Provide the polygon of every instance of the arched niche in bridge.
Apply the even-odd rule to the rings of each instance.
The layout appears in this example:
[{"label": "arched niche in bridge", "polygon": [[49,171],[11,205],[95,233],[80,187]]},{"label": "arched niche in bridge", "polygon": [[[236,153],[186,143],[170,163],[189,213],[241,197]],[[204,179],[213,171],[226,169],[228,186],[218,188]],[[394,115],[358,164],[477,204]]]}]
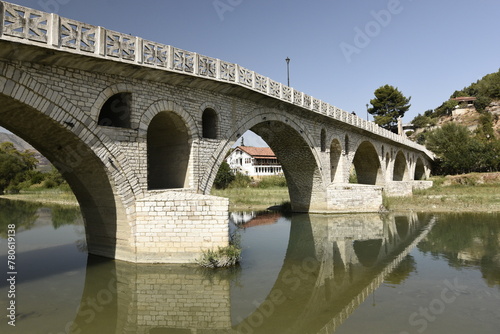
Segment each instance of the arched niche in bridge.
[{"label": "arched niche in bridge", "polygon": [[131,128],[131,115],[132,95],[131,93],[123,92],[124,93],[119,93],[112,96],[105,102],[100,111],[98,122],[99,125],[120,128]]},{"label": "arched niche in bridge", "polygon": [[215,110],[211,109],[212,108],[208,108],[203,111],[202,118],[202,136],[203,138],[212,139],[217,139],[218,127],[218,116]]},{"label": "arched niche in bridge", "polygon": [[325,152],[326,150],[326,130],[324,129],[322,129],[320,135],[320,146],[321,152]]},{"label": "arched niche in bridge", "polygon": [[382,182],[382,174],[380,161],[377,153],[375,148],[372,143],[364,140],[359,146],[354,157],[353,162],[354,167],[357,178],[357,182],[360,184],[376,185]]},{"label": "arched niche in bridge", "polygon": [[148,128],[147,133],[148,189],[153,190],[164,189],[183,188],[188,185],[188,169],[190,154],[190,147],[188,130],[182,118],[173,112],[168,112],[164,111],[157,114],[151,121]]},{"label": "arched niche in bridge", "polygon": [[414,179],[417,180],[423,180],[426,178],[425,167],[423,162],[421,158],[419,157],[416,162]]},{"label": "arched niche in bridge", "polygon": [[342,150],[340,142],[336,139],[334,139],[331,144],[330,147],[330,158],[331,178],[331,182],[341,182],[340,177],[341,177],[340,172],[341,168],[339,167],[342,155]]},{"label": "arched niche in bridge", "polygon": [[409,176],[407,160],[405,158],[404,154],[400,151],[396,154],[396,158],[394,164],[393,177],[393,181],[405,181],[409,180]]}]

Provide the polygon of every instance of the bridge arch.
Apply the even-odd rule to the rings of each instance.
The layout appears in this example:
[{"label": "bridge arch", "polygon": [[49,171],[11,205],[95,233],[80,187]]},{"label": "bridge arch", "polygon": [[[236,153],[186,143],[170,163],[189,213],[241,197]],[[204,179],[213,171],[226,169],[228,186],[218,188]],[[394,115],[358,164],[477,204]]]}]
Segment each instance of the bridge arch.
[{"label": "bridge arch", "polygon": [[394,162],[393,177],[393,181],[408,181],[409,179],[408,163],[402,151],[399,151],[396,156],[396,158]]},{"label": "bridge arch", "polygon": [[415,180],[422,180],[426,178],[426,175],[425,166],[421,157],[418,157],[416,161],[414,177]]},{"label": "bridge arch", "polygon": [[120,259],[127,259],[129,251],[133,244],[128,226],[128,206],[133,205],[136,191],[131,185],[135,176],[131,171],[124,171],[121,166],[127,163],[126,159],[98,128],[96,124],[81,110],[56,92],[41,84],[27,73],[6,65],[0,69],[0,125],[11,131],[28,142],[53,163],[67,181],[78,201],[84,218],[88,251],[93,254]]},{"label": "bridge arch", "polygon": [[147,111],[142,115],[141,124],[142,129],[147,126],[145,135],[147,151],[147,174],[148,190],[172,189],[179,188],[186,188],[190,187],[190,176],[192,175],[191,150],[194,134],[198,135],[198,129],[194,121],[184,109],[175,103],[167,101],[159,101],[150,106]]},{"label": "bridge arch", "polygon": [[376,149],[372,143],[368,141],[363,141],[357,148],[352,162],[354,166],[356,172],[358,183],[362,184],[375,185],[379,185],[383,183],[383,178],[381,165],[379,157],[377,153]]},{"label": "bridge arch", "polygon": [[273,109],[256,109],[245,118],[232,130],[228,133],[227,137],[231,138],[220,152],[218,160],[216,164],[217,168],[211,172],[216,172],[236,139],[248,130],[253,131],[265,141],[275,153],[283,168],[284,174],[287,180],[289,195],[293,210],[299,212],[320,209],[324,209],[326,199],[325,195],[323,177],[320,168],[318,153],[314,148],[316,142],[302,126],[289,115],[285,116]]}]

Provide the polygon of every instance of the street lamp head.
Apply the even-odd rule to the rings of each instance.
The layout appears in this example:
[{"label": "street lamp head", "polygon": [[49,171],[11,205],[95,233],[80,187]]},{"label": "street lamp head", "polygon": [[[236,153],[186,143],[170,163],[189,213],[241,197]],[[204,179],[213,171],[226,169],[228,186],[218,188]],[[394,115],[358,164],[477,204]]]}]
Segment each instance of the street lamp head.
[{"label": "street lamp head", "polygon": [[285,59],[288,65],[289,61],[290,63],[290,58],[288,57]]}]

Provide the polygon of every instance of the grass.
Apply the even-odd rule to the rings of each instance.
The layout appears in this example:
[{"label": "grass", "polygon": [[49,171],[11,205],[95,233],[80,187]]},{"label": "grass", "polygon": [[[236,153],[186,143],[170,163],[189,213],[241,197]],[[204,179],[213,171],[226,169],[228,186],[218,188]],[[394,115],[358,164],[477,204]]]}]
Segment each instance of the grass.
[{"label": "grass", "polygon": [[465,175],[441,177],[433,177],[434,186],[430,189],[414,191],[413,197],[389,197],[385,199],[388,208],[392,211],[402,211],[406,210],[421,211],[448,212],[479,212],[500,211],[500,183],[496,177],[490,177],[492,174],[469,174]]},{"label": "grass", "polygon": [[214,189],[212,190],[211,194],[215,196],[225,197],[230,199],[230,211],[246,211],[250,210],[255,211],[265,210],[270,207],[276,205],[280,205],[285,202],[289,201],[288,189],[285,187],[275,187],[265,188],[247,187],[245,188],[230,188],[222,190]]},{"label": "grass", "polygon": [[19,200],[35,202],[46,203],[51,203],[69,205],[78,205],[76,198],[73,193],[69,190],[52,189],[40,188],[33,188],[29,190],[21,190],[19,194],[12,194],[4,195],[0,196],[0,198],[4,198],[14,200]]}]

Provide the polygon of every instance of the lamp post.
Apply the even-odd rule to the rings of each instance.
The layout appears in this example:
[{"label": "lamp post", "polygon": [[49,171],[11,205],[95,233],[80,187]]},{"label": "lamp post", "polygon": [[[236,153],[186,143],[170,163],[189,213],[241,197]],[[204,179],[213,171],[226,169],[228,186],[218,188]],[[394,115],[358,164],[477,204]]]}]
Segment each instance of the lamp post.
[{"label": "lamp post", "polygon": [[290,86],[289,69],[290,58],[288,56],[285,60],[287,64],[287,86]]},{"label": "lamp post", "polygon": [[369,104],[366,104],[367,116],[367,121],[369,121],[369,114],[368,110]]}]

